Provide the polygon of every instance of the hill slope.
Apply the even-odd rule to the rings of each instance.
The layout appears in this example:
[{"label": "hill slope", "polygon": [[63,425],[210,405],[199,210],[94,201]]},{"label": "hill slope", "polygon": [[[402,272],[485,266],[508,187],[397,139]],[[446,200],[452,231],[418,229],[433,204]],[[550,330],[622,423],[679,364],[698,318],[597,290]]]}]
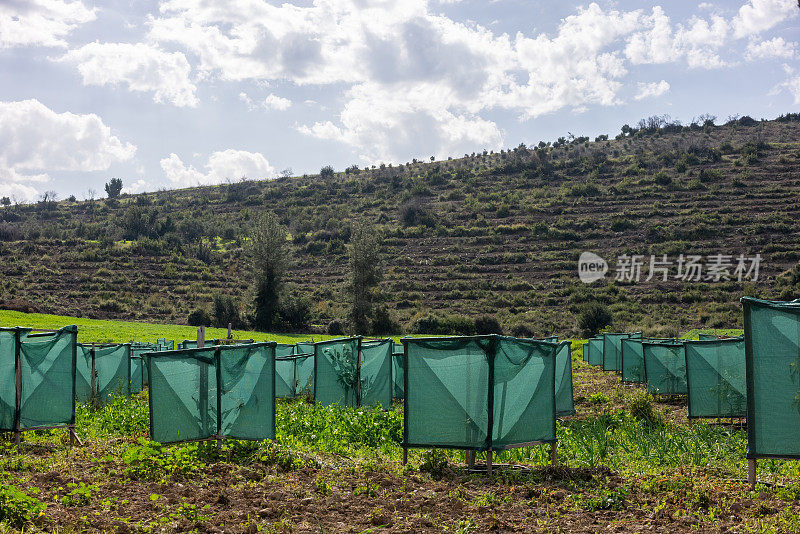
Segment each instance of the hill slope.
[{"label": "hill slope", "polygon": [[[524,322],[539,333],[555,330],[566,335],[576,329],[575,313],[581,304],[594,298],[610,304],[617,328],[640,328],[663,333],[675,328],[737,326],[741,321],[737,300],[743,293],[776,298],[798,298],[800,155],[800,117],[792,115],[773,121],[736,120],[722,126],[652,124],[610,140],[580,138],[550,146],[471,155],[453,160],[349,171],[329,177],[308,176],[124,196],[119,201],[49,202],[0,208],[0,307],[99,318],[132,319],[182,323],[194,307],[208,306],[214,293],[228,293],[249,308],[249,270],[243,244],[250,219],[261,210],[274,210],[291,231],[295,258],[289,277],[295,295],[311,299],[313,323],[322,325],[345,314],[346,296],[341,293],[347,271],[346,247],[351,220],[367,219],[380,226],[385,235],[386,275],[382,286],[390,309],[406,325],[425,309],[450,314],[496,314],[507,327]],[[586,286],[577,277],[577,256],[586,249],[602,255],[613,265],[620,254],[663,255],[674,261],[681,254],[762,254],[758,283],[718,282],[645,281],[647,267],[640,283],[614,282],[613,271],[602,281]]]}]

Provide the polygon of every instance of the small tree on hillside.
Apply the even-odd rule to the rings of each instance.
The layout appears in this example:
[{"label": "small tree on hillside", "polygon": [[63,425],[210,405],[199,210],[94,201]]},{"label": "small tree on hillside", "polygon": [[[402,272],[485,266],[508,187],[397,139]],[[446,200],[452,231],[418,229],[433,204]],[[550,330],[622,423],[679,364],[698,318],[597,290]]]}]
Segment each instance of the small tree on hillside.
[{"label": "small tree on hillside", "polygon": [[377,289],[382,277],[381,255],[382,239],[375,227],[363,222],[353,223],[350,241],[348,248],[350,267],[350,280],[348,286],[352,304],[349,316],[350,324],[356,333],[368,333],[371,328],[371,321],[377,296]]},{"label": "small tree on hillside", "polygon": [[334,170],[332,166],[329,165],[323,166],[320,171],[320,177],[323,178],[333,178],[334,176]]},{"label": "small tree on hillside", "polygon": [[105,190],[107,194],[109,199],[113,199],[119,197],[122,190],[123,186],[122,180],[118,178],[112,178],[109,182],[105,184]]},{"label": "small tree on hillside", "polygon": [[597,302],[592,302],[585,305],[581,310],[578,319],[578,326],[584,335],[588,337],[594,336],[603,328],[612,324],[612,317],[608,309],[604,304]]},{"label": "small tree on hillside", "polygon": [[255,327],[263,331],[269,331],[273,326],[279,310],[281,290],[283,286],[283,280],[289,261],[290,253],[287,242],[287,229],[280,224],[276,216],[271,212],[266,212],[256,219],[255,225],[250,235],[250,254],[252,262],[255,290]]}]

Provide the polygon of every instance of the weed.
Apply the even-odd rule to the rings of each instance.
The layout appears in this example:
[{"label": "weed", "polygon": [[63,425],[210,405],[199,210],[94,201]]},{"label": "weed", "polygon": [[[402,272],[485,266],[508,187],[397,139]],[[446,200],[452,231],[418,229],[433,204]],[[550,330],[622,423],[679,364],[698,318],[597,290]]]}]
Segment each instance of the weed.
[{"label": "weed", "polygon": [[74,483],[68,483],[69,492],[61,498],[61,504],[68,507],[78,507],[88,505],[91,501],[93,492],[96,492],[100,489],[94,485],[86,485],[83,481],[78,484]]},{"label": "weed", "polygon": [[442,449],[431,449],[423,451],[422,456],[423,461],[420,467],[420,471],[427,472],[435,479],[439,479],[443,477],[448,466],[448,461],[447,454]]},{"label": "weed", "polygon": [[21,527],[25,524],[30,522],[42,515],[46,507],[46,505],[33,496],[31,496],[12,485],[0,485],[0,521],[5,522],[15,527]]}]

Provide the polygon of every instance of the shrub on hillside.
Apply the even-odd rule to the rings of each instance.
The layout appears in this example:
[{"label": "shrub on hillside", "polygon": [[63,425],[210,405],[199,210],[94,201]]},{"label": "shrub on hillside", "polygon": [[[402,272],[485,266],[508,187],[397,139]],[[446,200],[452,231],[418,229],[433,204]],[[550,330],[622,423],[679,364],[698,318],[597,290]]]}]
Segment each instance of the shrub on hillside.
[{"label": "shrub on hillside", "polygon": [[372,334],[382,335],[387,334],[397,333],[401,331],[401,328],[398,322],[394,320],[386,306],[377,306],[374,310],[371,320],[371,324]]},{"label": "shrub on hillside", "polygon": [[417,334],[450,335],[450,334],[463,335],[474,335],[475,331],[475,326],[473,321],[466,317],[456,315],[440,316],[429,312],[425,315],[419,317],[414,320],[411,325],[411,332]]},{"label": "shrub on hillside", "polygon": [[231,295],[223,294],[216,294],[214,297],[213,312],[214,326],[224,328],[231,324],[234,329],[238,329],[244,327],[239,308],[237,304]]},{"label": "shrub on hillside", "polygon": [[480,335],[487,334],[503,334],[503,330],[498,320],[493,316],[484,315],[474,318],[474,324],[475,332]]},{"label": "shrub on hillside", "polygon": [[203,308],[197,308],[188,314],[187,322],[189,326],[210,326],[212,321],[211,322],[211,317],[207,310]]},{"label": "shrub on hillside", "polygon": [[511,331],[511,335],[518,338],[534,338],[534,331],[526,325],[520,323],[512,326]]},{"label": "shrub on hillside", "polygon": [[344,329],[342,323],[338,320],[332,320],[328,325],[327,330],[327,334],[336,336],[344,334]]},{"label": "shrub on hillside", "polygon": [[612,323],[612,316],[604,304],[597,302],[593,302],[585,305],[580,311],[578,319],[578,327],[585,336],[590,337],[594,336],[603,328]]}]

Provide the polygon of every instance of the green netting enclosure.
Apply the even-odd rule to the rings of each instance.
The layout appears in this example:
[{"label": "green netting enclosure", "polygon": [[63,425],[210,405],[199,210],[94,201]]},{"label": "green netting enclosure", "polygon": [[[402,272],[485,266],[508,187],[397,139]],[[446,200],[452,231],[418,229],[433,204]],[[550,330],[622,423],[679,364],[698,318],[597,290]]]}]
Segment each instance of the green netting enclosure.
[{"label": "green netting enclosure", "polygon": [[131,344],[86,345],[78,344],[77,350],[76,395],[78,401],[85,402],[95,399],[103,403],[107,402],[112,394],[126,397],[141,390],[143,385],[142,362],[140,355],[133,357]]},{"label": "green netting enclosure", "polygon": [[746,417],[746,391],[745,343],[743,337],[733,338],[696,341],[688,341],[684,343],[685,351],[688,397],[688,417],[693,418],[739,418]]},{"label": "green netting enclosure", "polygon": [[315,403],[326,405],[338,404],[343,407],[359,407],[359,349],[361,342],[361,337],[350,337],[319,342],[314,344],[313,370],[313,387]]},{"label": "green netting enclosure", "polygon": [[653,394],[674,395],[687,395],[686,372],[686,362],[683,343],[676,341],[668,342],[644,341],[642,345],[645,365],[645,373],[648,391]]},{"label": "green netting enclosure", "polygon": [[621,371],[622,366],[621,343],[622,339],[637,338],[642,338],[640,331],[635,333],[605,333],[602,335],[603,341],[603,371]]},{"label": "green netting enclosure", "polygon": [[403,372],[403,364],[404,354],[402,345],[399,346],[393,343],[392,366],[393,394],[393,398],[400,399],[404,398],[403,389],[404,385]]},{"label": "green netting enclosure", "polygon": [[55,332],[37,333],[25,328],[0,328],[0,430],[17,432],[40,428],[73,427],[75,422],[75,409],[77,362],[77,326],[67,326]]},{"label": "green netting enclosure", "polygon": [[698,339],[702,341],[705,340],[714,340],[718,339],[718,336],[713,334],[699,333],[698,335]]},{"label": "green netting enclosure", "polygon": [[603,337],[597,337],[587,340],[588,350],[588,364],[596,366],[602,366],[603,362]]},{"label": "green netting enclosure", "polygon": [[442,338],[403,338],[405,352],[404,447],[429,447],[477,450],[494,450],[556,441],[555,361],[558,344],[492,335],[482,336]]},{"label": "green netting enclosure", "polygon": [[94,347],[94,363],[96,374],[96,390],[99,400],[104,403],[108,401],[112,394],[124,396],[130,396],[131,392],[131,348],[129,344],[100,347]]},{"label": "green netting enclosure", "polygon": [[573,380],[571,350],[571,341],[565,341],[558,343],[555,362],[556,367],[555,374],[555,382],[556,412],[557,416],[563,416],[572,415],[576,413],[574,406],[573,395]]},{"label": "green netting enclosure", "polygon": [[295,365],[296,361],[294,357],[290,356],[276,358],[275,363],[275,394],[277,398],[293,398],[296,396],[295,389]]},{"label": "green netting enclosure", "polygon": [[295,357],[296,379],[295,396],[312,397],[314,393],[314,374],[315,358],[313,354],[300,354]]},{"label": "green netting enclosure", "polygon": [[178,350],[197,348],[197,340],[184,340],[178,344]]},{"label": "green netting enclosure", "polygon": [[747,390],[747,419],[748,445],[747,458],[752,459],[766,457],[800,458],[800,301],[784,302],[768,301],[745,297],[741,299],[743,305]]},{"label": "green netting enclosure", "polygon": [[642,342],[646,341],[654,343],[657,342],[667,342],[676,341],[672,338],[627,338],[621,340],[621,370],[622,382],[629,383],[638,383],[642,384],[646,383],[645,367]]},{"label": "green netting enclosure", "polygon": [[391,407],[393,392],[392,367],[393,353],[393,343],[391,339],[368,341],[361,340],[360,349],[360,362],[359,373],[360,385],[360,405],[365,406],[380,407],[387,409]]},{"label": "green netting enclosure", "polygon": [[256,343],[150,353],[145,357],[151,379],[149,391],[151,439],[162,443],[227,438],[252,440],[275,439],[275,343]]}]

